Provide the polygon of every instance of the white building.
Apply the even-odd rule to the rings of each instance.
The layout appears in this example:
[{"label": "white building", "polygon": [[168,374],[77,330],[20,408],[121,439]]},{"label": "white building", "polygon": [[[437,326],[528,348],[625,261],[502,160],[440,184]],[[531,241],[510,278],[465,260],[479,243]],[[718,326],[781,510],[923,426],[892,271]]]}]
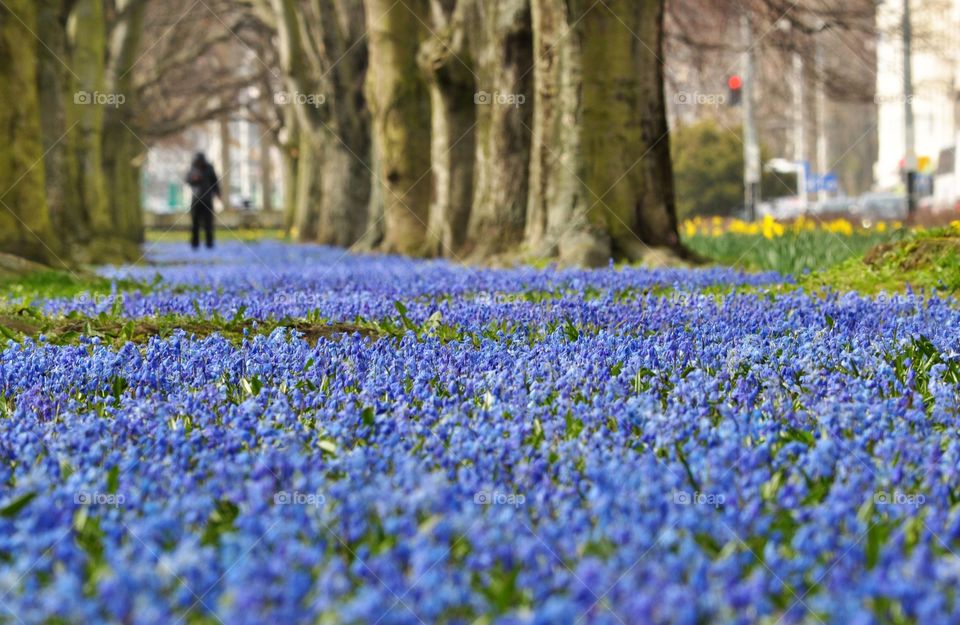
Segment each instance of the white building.
[{"label": "white building", "polygon": [[[912,55],[913,111],[915,131],[915,149],[920,173],[930,175],[935,172],[941,151],[953,147],[957,141],[956,99],[958,92],[958,64],[960,54],[960,0],[912,0],[910,5],[913,36]],[[879,139],[878,159],[874,167],[874,176],[878,190],[905,190],[903,168],[905,156],[905,112],[902,22],[903,0],[884,0],[878,7],[877,78],[878,131]],[[957,195],[951,188],[948,195]]]},{"label": "white building", "polygon": [[271,184],[265,185],[270,194],[270,204],[275,211],[282,206],[282,180],[280,155],[260,126],[244,120],[236,120],[228,122],[229,165],[224,166],[223,134],[219,122],[211,122],[191,129],[159,145],[152,146],[148,152],[142,172],[143,209],[153,212],[185,212],[189,207],[191,192],[184,179],[195,152],[202,151],[213,164],[222,182],[224,196],[228,194],[234,209],[248,202],[251,209],[260,210],[264,207],[264,193],[262,156],[265,149],[270,160],[269,172]]}]

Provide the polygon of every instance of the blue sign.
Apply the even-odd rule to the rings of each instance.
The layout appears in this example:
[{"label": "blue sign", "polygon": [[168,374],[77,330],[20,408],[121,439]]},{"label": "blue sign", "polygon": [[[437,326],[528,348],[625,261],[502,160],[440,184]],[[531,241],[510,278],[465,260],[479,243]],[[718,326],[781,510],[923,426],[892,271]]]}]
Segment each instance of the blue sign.
[{"label": "blue sign", "polygon": [[839,183],[837,175],[831,171],[824,174],[812,174],[807,181],[807,191],[814,192],[824,191],[832,193],[838,192],[839,188]]}]

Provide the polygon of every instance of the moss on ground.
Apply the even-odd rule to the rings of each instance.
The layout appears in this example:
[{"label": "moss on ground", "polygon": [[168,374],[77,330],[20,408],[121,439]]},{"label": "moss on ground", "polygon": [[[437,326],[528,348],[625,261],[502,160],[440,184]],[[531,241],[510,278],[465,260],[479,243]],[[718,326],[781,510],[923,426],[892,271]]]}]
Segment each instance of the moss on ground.
[{"label": "moss on ground", "polygon": [[31,308],[0,311],[0,339],[21,340],[25,338],[37,339],[42,335],[45,341],[54,344],[77,344],[81,337],[98,337],[105,342],[117,346],[132,342],[140,344],[148,342],[151,337],[165,338],[179,330],[198,337],[205,337],[215,333],[237,343],[255,334],[267,334],[280,327],[296,330],[312,345],[322,338],[334,338],[341,335],[357,333],[368,338],[379,338],[382,333],[374,326],[349,323],[297,320],[292,319],[259,321],[246,318],[228,320],[169,315],[135,319],[127,319],[104,315],[90,317],[74,314],[63,316],[46,316]]},{"label": "moss on ground", "polygon": [[84,293],[91,296],[108,295],[114,292],[149,289],[149,285],[127,280],[111,280],[85,272],[72,272],[43,268],[18,275],[0,273],[0,304],[15,304],[30,305],[44,299],[55,298],[71,298]]},{"label": "moss on ground", "polygon": [[861,257],[848,260],[829,268],[798,277],[798,283],[807,290],[819,290],[825,288],[836,290],[852,290],[866,294],[876,294],[882,292],[904,292],[907,288],[932,294],[955,295],[960,291],[960,227],[947,227],[932,230],[913,232],[907,239],[877,245]]}]

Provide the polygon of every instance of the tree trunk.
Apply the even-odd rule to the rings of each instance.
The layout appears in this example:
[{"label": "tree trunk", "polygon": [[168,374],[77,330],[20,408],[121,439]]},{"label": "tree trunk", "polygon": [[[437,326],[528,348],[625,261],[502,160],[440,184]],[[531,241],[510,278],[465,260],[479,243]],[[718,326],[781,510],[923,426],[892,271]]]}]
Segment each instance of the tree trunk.
[{"label": "tree trunk", "polygon": [[278,142],[281,156],[284,227],[286,235],[296,239],[295,225],[296,209],[296,196],[298,187],[297,176],[299,169],[299,129],[295,114],[291,109],[286,109],[280,112],[283,118],[283,125]]},{"label": "tree trunk", "polygon": [[232,209],[231,187],[231,176],[233,167],[231,154],[232,142],[230,127],[230,120],[228,116],[224,115],[218,121],[218,127],[220,139],[220,146],[221,150],[219,168],[219,181],[221,192],[221,202],[223,210],[227,211]]},{"label": "tree trunk", "polygon": [[535,54],[539,60],[535,81],[534,139],[527,234],[530,245],[542,253],[557,253],[564,262],[594,265],[603,264],[611,257],[636,261],[652,246],[665,246],[679,251],[663,91],[662,50],[663,0],[611,0],[606,7],[594,7],[588,1],[533,0]]},{"label": "tree trunk", "polygon": [[370,201],[369,122],[363,99],[363,81],[367,60],[365,46],[357,45],[363,37],[364,16],[360,6],[355,3],[336,0],[318,0],[305,8],[294,0],[271,0],[277,20],[282,65],[288,90],[279,100],[295,114],[299,140],[294,229],[301,240],[315,240],[322,243],[345,246],[353,245],[362,234],[367,221],[367,209]]},{"label": "tree trunk", "polygon": [[38,47],[37,73],[41,126],[43,142],[46,194],[53,231],[66,258],[72,254],[72,245],[88,236],[81,202],[77,196],[78,183],[74,147],[78,134],[67,122],[67,102],[72,102],[74,95],[73,80],[70,69],[64,62],[69,56],[66,28],[67,17],[63,11],[61,0],[42,0],[37,6],[37,35],[46,45]]},{"label": "tree trunk", "polygon": [[299,133],[299,146],[297,152],[297,164],[293,234],[299,241],[313,241],[316,237],[317,232],[318,212],[315,207],[322,193],[320,174],[323,149],[323,140],[315,133],[309,132],[301,126]]},{"label": "tree trunk", "polygon": [[[378,249],[382,244],[385,235],[384,192],[383,186],[374,180],[370,187],[370,197],[367,210],[366,227],[355,248],[366,251]],[[370,153],[370,167],[373,172],[381,171],[378,143],[374,134],[371,138]]]},{"label": "tree trunk", "polygon": [[102,153],[104,112],[104,104],[118,94],[105,92],[106,26],[102,0],[76,0],[68,26],[68,37],[73,51],[72,65],[77,81],[72,105],[68,105],[68,125],[76,124],[73,130],[78,136],[73,157],[77,162],[79,185],[78,196],[82,202],[84,215],[90,234],[90,240],[86,242],[89,253],[87,260],[99,260],[111,254],[115,240],[115,225],[112,221],[107,200]]},{"label": "tree trunk", "polygon": [[297,234],[294,230],[296,209],[297,174],[299,167],[297,154],[298,150],[292,147],[283,146],[281,152],[281,158],[283,182],[283,193],[284,229],[287,235],[295,238]]},{"label": "tree trunk", "polygon": [[430,102],[425,84],[419,77],[416,55],[420,44],[425,0],[396,3],[391,0],[365,0],[369,48],[369,67],[367,73],[367,97],[372,119],[372,133],[379,155],[373,183],[382,186],[385,234],[382,246],[385,251],[421,255],[426,251],[426,229],[429,217],[430,193]]},{"label": "tree trunk", "polygon": [[108,111],[105,119],[103,143],[103,165],[108,193],[109,209],[114,226],[113,234],[118,238],[133,245],[123,245],[121,256],[128,257],[132,254],[136,256],[136,245],[144,241],[144,235],[140,201],[141,190],[140,179],[141,166],[145,149],[138,138],[120,121],[121,113],[114,111]]},{"label": "tree trunk", "polygon": [[528,196],[531,129],[533,113],[532,68],[534,64],[530,0],[490,0],[478,4],[479,14],[478,40],[475,46],[482,93],[478,94],[477,120],[476,181],[468,239],[475,245],[475,253],[482,256],[507,251],[523,241]]},{"label": "tree trunk", "polygon": [[[335,136],[330,132],[324,132],[325,146],[322,165],[319,220],[316,239],[320,243],[345,247],[354,246],[363,235],[366,223],[366,213],[370,199],[370,166],[360,158],[368,158],[369,147],[362,150],[363,156],[358,155],[343,142],[347,142],[355,148],[368,142],[365,129],[342,132],[345,128],[340,125],[340,131]],[[346,138],[353,132],[359,133],[351,140]]]},{"label": "tree trunk", "polygon": [[103,158],[110,212],[116,226],[116,232],[125,242],[124,256],[137,255],[137,245],[144,241],[144,231],[141,202],[141,167],[147,148],[137,134],[136,114],[139,109],[133,70],[138,57],[145,15],[145,3],[138,1],[118,4],[118,9],[124,12],[122,20],[113,27],[110,46],[109,90],[124,99],[115,105],[106,107],[103,138]]},{"label": "tree trunk", "polygon": [[0,81],[3,85],[0,101],[0,250],[42,262],[51,262],[57,259],[52,249],[52,230],[45,195],[43,149],[40,122],[36,60],[38,44],[33,34],[36,29],[36,7],[33,0],[7,0],[7,4],[0,4]]},{"label": "tree trunk", "polygon": [[265,212],[270,212],[274,211],[272,193],[273,195],[273,164],[271,158],[272,142],[265,140],[261,135],[260,146],[260,158],[261,194],[261,209]]},{"label": "tree trunk", "polygon": [[467,46],[464,19],[472,0],[457,0],[445,3],[440,0],[431,0],[432,32],[419,48],[418,63],[426,76],[431,106],[431,201],[429,212],[426,252],[431,255],[456,255],[464,242],[472,203],[476,115],[474,99],[476,83]]}]

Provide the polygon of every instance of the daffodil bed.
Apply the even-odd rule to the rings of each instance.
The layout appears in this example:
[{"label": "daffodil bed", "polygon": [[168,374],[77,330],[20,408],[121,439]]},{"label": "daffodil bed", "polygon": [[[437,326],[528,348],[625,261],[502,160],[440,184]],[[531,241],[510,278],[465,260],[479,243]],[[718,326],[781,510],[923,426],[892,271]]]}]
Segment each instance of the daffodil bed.
[{"label": "daffodil bed", "polygon": [[790,223],[781,223],[768,216],[755,222],[747,222],[736,219],[708,218],[696,218],[683,222],[680,227],[681,235],[685,243],[701,255],[728,264],[788,274],[796,274],[826,268],[846,260],[859,257],[876,245],[903,238],[908,232],[901,223],[880,221],[866,229],[844,218],[822,219],[811,217],[801,217]]},{"label": "daffodil bed", "polygon": [[[44,314],[133,321],[173,314],[214,321],[245,320],[236,336],[174,334],[126,344],[86,334],[61,343],[9,333],[0,362],[0,623],[183,623],[462,624],[951,623],[960,621],[960,403],[960,313],[950,301],[911,294],[871,297],[848,293],[762,292],[783,277],[718,269],[491,270],[267,242],[235,243],[184,260],[182,246],[155,244],[150,265],[103,271],[106,278],[153,284],[150,289],[40,301]],[[277,324],[282,318],[352,325],[368,331],[318,337],[315,343]]]}]

